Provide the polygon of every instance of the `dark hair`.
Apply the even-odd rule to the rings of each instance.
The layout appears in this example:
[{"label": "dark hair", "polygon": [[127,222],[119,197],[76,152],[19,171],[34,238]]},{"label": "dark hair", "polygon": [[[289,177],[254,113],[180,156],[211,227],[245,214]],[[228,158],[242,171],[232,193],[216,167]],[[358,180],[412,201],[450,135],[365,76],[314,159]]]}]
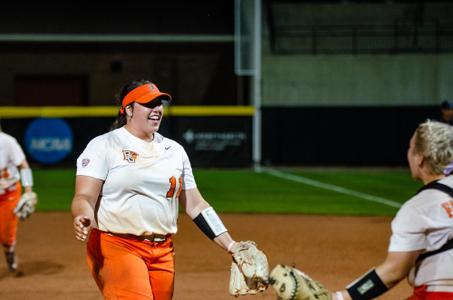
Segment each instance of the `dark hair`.
[{"label": "dark hair", "polygon": [[[125,85],[120,89],[120,92],[115,95],[116,101],[117,106],[121,107],[123,99],[129,92],[138,87],[147,84],[151,83],[150,81],[143,79],[139,79],[141,80],[136,80],[132,81]],[[126,113],[119,110],[117,118],[111,126],[110,130],[113,130],[119,128],[123,126],[127,123],[127,117]]]},{"label": "dark hair", "polygon": [[453,102],[449,100],[443,100],[441,103],[441,108],[444,109],[453,109]]}]

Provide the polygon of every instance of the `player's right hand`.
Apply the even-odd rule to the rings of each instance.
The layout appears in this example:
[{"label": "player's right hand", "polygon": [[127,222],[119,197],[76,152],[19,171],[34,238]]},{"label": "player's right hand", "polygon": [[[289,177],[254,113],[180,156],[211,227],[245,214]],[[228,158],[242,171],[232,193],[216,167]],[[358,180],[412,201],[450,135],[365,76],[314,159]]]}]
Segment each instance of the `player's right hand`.
[{"label": "player's right hand", "polygon": [[92,226],[91,225],[91,219],[86,216],[76,216],[73,221],[73,225],[75,233],[75,236],[77,240],[84,242],[86,241],[90,231],[91,231]]}]

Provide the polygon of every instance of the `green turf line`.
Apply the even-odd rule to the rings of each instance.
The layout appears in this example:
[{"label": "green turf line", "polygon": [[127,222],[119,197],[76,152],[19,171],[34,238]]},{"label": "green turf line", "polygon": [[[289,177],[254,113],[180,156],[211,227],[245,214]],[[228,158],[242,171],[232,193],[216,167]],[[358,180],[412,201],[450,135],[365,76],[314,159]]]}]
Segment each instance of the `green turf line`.
[{"label": "green turf line", "polygon": [[355,197],[368,201],[374,202],[393,207],[398,208],[402,205],[401,204],[392,200],[387,199],[365,193],[360,192],[342,187],[335,185],[315,180],[305,177],[275,170],[267,168],[262,171],[269,174],[277,177],[296,182],[320,188]]}]

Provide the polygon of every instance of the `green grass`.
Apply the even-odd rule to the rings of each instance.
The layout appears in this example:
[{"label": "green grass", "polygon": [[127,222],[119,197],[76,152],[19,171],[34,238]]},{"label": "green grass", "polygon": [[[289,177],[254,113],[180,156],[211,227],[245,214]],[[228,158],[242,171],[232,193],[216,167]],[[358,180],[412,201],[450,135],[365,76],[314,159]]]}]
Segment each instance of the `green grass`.
[{"label": "green grass", "polygon": [[34,185],[34,189],[38,196],[39,201],[37,207],[37,211],[61,211],[70,210],[71,201],[74,194],[75,178],[75,169],[73,170],[65,169],[67,170],[53,169],[33,169]]},{"label": "green grass", "polygon": [[[279,178],[266,173],[255,173],[249,170],[196,170],[195,175],[198,186],[205,199],[219,212],[242,213],[291,213],[345,215],[395,215],[397,208],[364,200],[356,197]],[[282,171],[360,192],[402,203],[412,196],[421,184],[412,180],[407,169],[371,169],[295,168]],[[69,210],[74,190],[75,170],[34,170],[35,188],[40,200],[38,206],[39,211]]]},{"label": "green grass", "polygon": [[[231,171],[205,170],[196,174],[199,187],[205,197],[217,210],[227,212],[292,213],[350,215],[394,215],[398,209],[381,204],[367,201],[363,199],[275,177],[266,173],[258,174],[246,171]],[[291,169],[285,171],[293,174],[303,176],[311,179],[365,193],[402,203],[408,199],[416,190],[421,185],[412,180],[407,170],[381,170],[347,169]]]}]

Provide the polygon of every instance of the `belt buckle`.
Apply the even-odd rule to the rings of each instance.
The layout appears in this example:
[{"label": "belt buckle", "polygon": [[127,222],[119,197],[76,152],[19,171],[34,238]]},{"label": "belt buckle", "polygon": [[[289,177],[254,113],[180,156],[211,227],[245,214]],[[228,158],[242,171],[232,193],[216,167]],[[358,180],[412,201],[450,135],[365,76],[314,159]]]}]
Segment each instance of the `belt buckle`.
[{"label": "belt buckle", "polygon": [[144,239],[149,241],[152,242],[164,242],[166,240],[166,236],[165,235],[157,234],[152,234],[148,236]]},{"label": "belt buckle", "polygon": [[161,236],[157,236],[153,238],[153,241],[156,242],[163,242],[167,239],[166,238]]}]

